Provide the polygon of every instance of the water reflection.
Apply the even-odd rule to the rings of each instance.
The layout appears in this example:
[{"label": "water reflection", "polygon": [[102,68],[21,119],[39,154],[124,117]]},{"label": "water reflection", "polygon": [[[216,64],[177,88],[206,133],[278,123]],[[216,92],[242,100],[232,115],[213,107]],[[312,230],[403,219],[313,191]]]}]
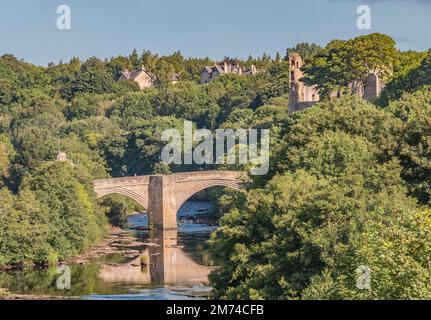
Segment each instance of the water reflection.
[{"label": "water reflection", "polygon": [[[203,298],[211,291],[207,284],[208,275],[213,269],[215,264],[205,244],[214,227],[204,224],[184,223],[179,225],[179,230],[157,231],[130,230],[125,236],[135,236],[142,245],[132,248],[125,249],[124,253],[107,254],[92,260],[89,264],[71,266],[72,277],[70,290],[60,290],[56,288],[56,280],[58,276],[54,269],[46,270],[6,271],[0,272],[0,288],[7,288],[11,293],[42,295],[71,296],[89,299],[178,299]],[[200,213],[210,205],[204,202],[189,202],[180,212],[180,217],[196,213]],[[131,225],[136,228],[146,224],[147,220],[144,215],[138,215],[130,218]],[[129,251],[136,252],[132,256]]]},{"label": "water reflection", "polygon": [[150,238],[153,244],[146,248],[142,254],[130,262],[119,265],[104,265],[101,269],[99,276],[104,281],[110,283],[121,283],[162,285],[177,284],[202,284],[207,282],[208,276],[213,267],[197,264],[190,255],[186,254],[178,243],[178,230],[165,230],[163,231],[151,231]]}]

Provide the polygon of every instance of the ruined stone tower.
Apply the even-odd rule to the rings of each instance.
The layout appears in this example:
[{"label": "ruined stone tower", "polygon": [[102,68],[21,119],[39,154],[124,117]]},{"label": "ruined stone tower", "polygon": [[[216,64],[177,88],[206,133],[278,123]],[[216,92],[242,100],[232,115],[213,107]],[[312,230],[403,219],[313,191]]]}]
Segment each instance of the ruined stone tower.
[{"label": "ruined stone tower", "polygon": [[289,70],[290,82],[289,91],[289,99],[288,112],[291,113],[307,108],[311,106],[320,100],[319,94],[315,87],[311,87],[306,85],[300,80],[303,76],[301,69],[304,63],[301,57],[296,53],[290,53],[289,56]]},{"label": "ruined stone tower", "polygon": [[384,88],[385,84],[384,83],[380,78],[377,73],[371,72],[368,76],[364,84],[364,87],[363,98],[368,101],[372,101],[379,97]]}]

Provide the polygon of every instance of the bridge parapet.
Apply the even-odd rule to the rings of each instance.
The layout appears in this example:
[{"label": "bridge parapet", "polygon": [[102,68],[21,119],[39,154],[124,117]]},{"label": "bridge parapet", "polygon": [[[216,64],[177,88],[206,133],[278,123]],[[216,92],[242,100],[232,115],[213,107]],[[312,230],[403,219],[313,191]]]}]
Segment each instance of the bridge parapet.
[{"label": "bridge parapet", "polygon": [[211,180],[226,180],[239,181],[242,173],[239,171],[199,171],[195,172],[191,172],[179,173],[173,174],[176,183],[182,183],[198,181]]},{"label": "bridge parapet", "polygon": [[148,184],[149,182],[149,176],[135,176],[133,177],[125,177],[115,178],[101,179],[93,181],[95,188],[111,187],[116,186],[135,185],[139,185]]}]

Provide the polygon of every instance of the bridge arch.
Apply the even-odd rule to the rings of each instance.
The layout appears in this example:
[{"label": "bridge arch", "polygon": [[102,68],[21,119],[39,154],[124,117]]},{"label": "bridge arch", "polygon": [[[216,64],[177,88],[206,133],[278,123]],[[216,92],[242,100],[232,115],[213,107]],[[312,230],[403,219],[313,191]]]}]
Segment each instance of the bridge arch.
[{"label": "bridge arch", "polygon": [[224,187],[239,191],[241,190],[241,185],[236,181],[229,181],[223,180],[217,181],[204,181],[200,183],[195,185],[191,188],[187,190],[178,192],[177,194],[176,201],[177,208],[176,213],[178,212],[184,203],[194,195],[203,190],[208,189],[212,187]]},{"label": "bridge arch", "polygon": [[148,190],[149,176],[137,176],[135,177],[129,177],[115,178],[96,180],[94,182],[94,189],[96,193],[98,198],[111,194],[120,194],[125,196],[134,200],[142,206],[148,211],[150,210],[148,195]]},{"label": "bridge arch", "polygon": [[132,199],[138,203],[142,206],[148,211],[149,208],[148,199],[137,193],[133,191],[123,187],[119,187],[117,188],[113,188],[109,190],[105,190],[97,194],[97,198],[99,198],[112,194],[120,194]]}]

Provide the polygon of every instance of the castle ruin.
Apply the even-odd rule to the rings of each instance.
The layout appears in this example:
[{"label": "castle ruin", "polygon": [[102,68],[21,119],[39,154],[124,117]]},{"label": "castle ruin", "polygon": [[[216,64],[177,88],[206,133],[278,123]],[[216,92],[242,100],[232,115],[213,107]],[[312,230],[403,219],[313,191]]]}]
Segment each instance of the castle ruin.
[{"label": "castle ruin", "polygon": [[[289,83],[289,93],[288,112],[291,113],[311,107],[320,100],[319,92],[315,86],[308,86],[303,82],[301,80],[304,75],[301,69],[304,63],[300,55],[296,53],[291,53],[289,56],[289,74],[290,78]],[[356,83],[351,83],[348,87],[350,94],[359,96],[368,101],[373,101],[380,95],[384,87],[384,83],[380,78],[377,72],[370,72],[364,82],[360,81]],[[339,93],[335,92],[331,95],[331,99],[339,97]]]}]

